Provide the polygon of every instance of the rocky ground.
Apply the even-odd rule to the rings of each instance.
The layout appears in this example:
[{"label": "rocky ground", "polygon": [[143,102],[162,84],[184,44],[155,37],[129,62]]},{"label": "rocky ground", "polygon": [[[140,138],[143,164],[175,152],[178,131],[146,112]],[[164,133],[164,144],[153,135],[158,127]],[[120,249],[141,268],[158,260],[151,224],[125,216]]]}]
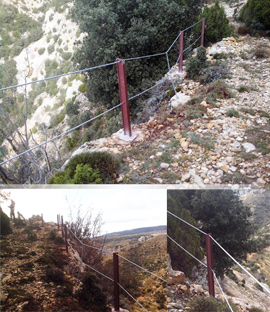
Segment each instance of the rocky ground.
[{"label": "rocky ground", "polygon": [[[168,261],[168,312],[182,312],[187,311],[191,308],[189,303],[192,298],[196,296],[209,296],[206,269],[200,264],[193,273],[192,281],[187,279],[186,278],[183,272],[173,270],[170,265],[170,261]],[[227,276],[222,280],[219,281],[223,290],[227,297],[227,299],[234,303],[241,311],[245,312],[255,308],[260,309],[257,311],[268,311],[269,299],[266,293],[262,291],[246,273],[242,272],[235,268],[233,271],[234,278],[232,279]],[[215,285],[215,297],[224,301],[224,297],[216,282]],[[265,283],[264,287],[268,287]],[[204,261],[206,264],[206,259]]]},{"label": "rocky ground", "polygon": [[[181,90],[178,94],[179,100],[164,100],[156,114],[147,122],[132,126],[132,131],[139,135],[131,142],[126,142],[118,139],[119,132],[107,138],[85,143],[81,148],[74,153],[96,149],[106,150],[123,155],[124,168],[118,179],[118,183],[155,183],[191,185],[193,187],[202,187],[228,184],[232,185],[247,184],[253,187],[268,187],[270,182],[270,164],[269,159],[270,108],[269,104],[270,86],[270,38],[255,38],[248,35],[237,39],[227,38],[208,49],[208,57],[213,65],[226,67],[228,71],[226,77],[214,92],[221,93],[213,102],[209,95],[214,90],[202,84],[179,75],[175,68],[172,76],[176,83],[176,87]],[[177,107],[171,107],[183,97],[192,101],[185,101]],[[212,59],[215,54],[219,59]]]}]

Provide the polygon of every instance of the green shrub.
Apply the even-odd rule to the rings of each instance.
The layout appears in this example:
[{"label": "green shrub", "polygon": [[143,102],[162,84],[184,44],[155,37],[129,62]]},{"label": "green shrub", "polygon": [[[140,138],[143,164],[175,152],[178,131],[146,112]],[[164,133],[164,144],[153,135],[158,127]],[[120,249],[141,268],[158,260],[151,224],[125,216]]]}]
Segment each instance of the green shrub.
[{"label": "green shrub", "polygon": [[83,93],[86,93],[88,90],[87,84],[85,83],[84,83],[80,85],[78,90]]},{"label": "green shrub", "polygon": [[237,110],[233,109],[230,109],[226,110],[226,115],[229,117],[239,117],[239,112]]},{"label": "green shrub", "polygon": [[72,134],[72,135],[71,139],[69,136],[66,140],[66,143],[68,151],[71,151],[78,143],[80,138],[80,134],[78,130],[74,130]]},{"label": "green shrub", "polygon": [[[80,114],[79,118],[80,120],[80,124],[85,122],[89,120],[93,117],[92,112],[89,110],[85,110],[84,112]],[[90,123],[88,124],[84,125],[86,126],[90,126],[92,124]]]},{"label": "green shrub", "polygon": [[188,59],[186,67],[187,76],[192,79],[198,79],[198,76],[202,74],[204,70],[208,65],[206,54],[206,49],[202,46],[197,49],[197,54],[196,56],[189,59]]},{"label": "green shrub", "polygon": [[268,0],[248,0],[244,7],[241,9],[240,16],[240,20],[244,22],[247,27],[251,27],[252,29],[261,30],[270,30],[270,1]]},{"label": "green shrub", "polygon": [[92,153],[82,153],[73,157],[69,162],[67,166],[69,168],[73,170],[77,164],[89,164],[92,168],[97,169],[99,169],[101,173],[104,177],[110,177],[118,170],[120,166],[120,162],[118,158],[115,156],[107,152],[94,152]]},{"label": "green shrub", "polygon": [[230,98],[232,95],[227,84],[224,81],[220,80],[216,80],[209,84],[206,88],[206,92],[209,96],[211,94],[216,96],[216,98]]},{"label": "green shrub", "polygon": [[0,219],[1,225],[0,232],[1,236],[5,236],[11,233],[12,233],[12,229],[11,229],[9,217],[3,212],[1,208],[0,209]]},{"label": "green shrub", "polygon": [[[86,3],[81,0],[74,2],[74,7],[73,14],[74,18],[79,24],[81,33],[87,31],[87,35],[78,49],[75,56],[76,61],[81,68],[88,68],[99,64],[103,64],[114,58],[118,55],[125,58],[134,57],[134,55],[143,55],[159,53],[167,50],[175,38],[179,28],[183,29],[197,20],[202,2],[198,0],[181,1],[175,0],[171,1],[167,0],[145,1],[137,0],[131,1],[110,1],[110,5],[105,6],[100,2],[92,0]],[[113,106],[119,103],[119,94],[117,82],[115,75],[115,66],[101,70],[91,72],[91,79],[87,76],[88,91],[87,94],[94,103]],[[155,81],[163,77],[166,64],[166,59],[162,57],[137,60],[128,64],[127,79],[132,87],[132,93],[137,94],[140,90],[144,90]],[[97,20],[101,26],[97,28]],[[135,109],[136,103],[131,108]]]},{"label": "green shrub", "polygon": [[214,82],[212,81],[223,79],[228,73],[228,69],[225,65],[221,64],[217,66],[212,66],[208,69],[207,70],[203,77],[200,80],[200,82],[209,83]]},{"label": "green shrub", "polygon": [[66,104],[66,114],[70,117],[74,115],[78,115],[78,111],[79,107],[78,103],[75,102],[71,100]]},{"label": "green shrub", "polygon": [[68,124],[70,128],[73,128],[79,125],[80,124],[79,117],[78,115],[72,115],[68,120]]},{"label": "green shrub", "polygon": [[80,301],[80,303],[82,303],[85,308],[92,307],[93,311],[102,312],[109,312],[110,310],[107,305],[107,299],[100,286],[97,279],[93,274],[89,273],[85,273],[83,278],[82,281],[82,286],[80,290],[76,294]]},{"label": "green shrub", "polygon": [[55,283],[56,284],[64,284],[65,282],[65,276],[63,272],[61,270],[53,268],[47,268],[45,272],[45,278],[47,281],[51,281]]},{"label": "green shrub", "polygon": [[40,55],[44,54],[45,50],[44,46],[42,49],[41,47],[38,51],[39,55]]},{"label": "green shrub", "polygon": [[58,172],[49,180],[48,184],[63,184],[74,183],[78,184],[80,183],[89,184],[106,183],[110,183],[113,178],[113,174],[119,169],[120,165],[120,160],[111,154],[107,152],[95,152],[91,153],[82,153],[77,155],[70,159],[70,160],[66,166],[64,171]]},{"label": "green shrub", "polygon": [[[215,312],[229,312],[231,311],[228,305],[224,302],[219,300],[212,297],[197,296],[192,299],[189,304],[191,308],[189,311],[192,312],[204,312],[208,311]],[[239,310],[234,304],[230,303],[232,307],[234,312],[239,312]]]},{"label": "green shrub", "polygon": [[51,117],[50,124],[49,128],[52,128],[56,126],[62,122],[63,122],[63,121],[65,117],[65,113],[64,109],[62,110],[61,111],[61,112]]},{"label": "green shrub", "polygon": [[101,184],[102,182],[102,177],[98,169],[94,169],[90,167],[90,165],[85,164],[87,165],[78,164],[74,172],[68,169],[63,172],[59,172],[55,174],[55,176],[51,179],[49,183],[54,184]]},{"label": "green shrub", "polygon": [[65,52],[62,54],[62,58],[67,61],[71,58],[72,54],[71,52]]},{"label": "green shrub", "polygon": [[[219,1],[216,1],[214,5],[210,7],[206,6],[204,9],[203,13],[200,15],[199,19],[205,18],[205,27],[204,44],[207,46],[211,44],[211,43],[215,43],[221,40],[226,37],[232,36],[233,34],[233,26],[229,26],[229,20],[227,19],[225,11],[223,7],[219,5]],[[201,31],[199,27],[197,27],[196,30],[196,36],[198,35],[199,36],[200,31]]]},{"label": "green shrub", "polygon": [[55,48],[53,43],[52,45],[49,45],[47,49],[47,50],[50,55],[53,51],[54,53]]},{"label": "green shrub", "polygon": [[102,177],[98,169],[92,169],[90,165],[86,164],[84,165],[80,164],[76,166],[75,174],[72,183],[77,184],[101,184],[102,182]]}]

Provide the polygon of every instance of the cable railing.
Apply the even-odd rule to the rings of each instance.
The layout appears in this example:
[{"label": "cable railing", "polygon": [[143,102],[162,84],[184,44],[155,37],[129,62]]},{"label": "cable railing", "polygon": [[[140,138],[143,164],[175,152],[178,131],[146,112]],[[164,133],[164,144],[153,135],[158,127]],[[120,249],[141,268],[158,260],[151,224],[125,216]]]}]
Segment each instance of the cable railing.
[{"label": "cable railing", "polygon": [[[126,140],[133,140],[135,136],[132,135],[131,127],[129,109],[129,101],[130,101],[150,91],[165,82],[168,78],[163,79],[152,86],[136,94],[129,98],[127,96],[127,88],[128,90],[125,66],[125,61],[130,61],[161,56],[166,56],[166,60],[169,73],[169,79],[171,81],[175,94],[177,94],[174,82],[171,75],[171,69],[169,57],[169,53],[181,35],[186,31],[196,26],[197,24],[202,23],[202,27],[201,34],[192,45],[194,45],[200,38],[203,46],[204,18],[196,23],[188,27],[180,32],[167,51],[150,55],[140,56],[132,58],[122,59],[118,59],[114,62],[109,63],[67,73],[29,82],[3,88],[0,89],[1,92],[37,83],[41,83],[53,79],[58,79],[65,76],[83,73],[111,66],[117,65],[117,72],[119,85],[120,103],[100,114],[52,138],[25,150],[26,151],[20,153],[1,162],[0,161],[0,166],[8,163],[50,143],[90,123],[108,113],[120,107],[121,107],[124,135]],[[183,61],[183,53],[179,51],[179,55],[177,62]]]},{"label": "cable railing", "polygon": [[[121,255],[115,252],[111,252],[110,250],[83,243],[69,227],[65,223],[64,225],[63,216],[57,215],[57,222],[58,230],[61,230],[63,239],[65,240],[66,252],[68,252],[68,248],[74,251],[74,250],[78,251],[72,244],[71,239],[68,239],[68,231],[74,237],[79,244],[83,247],[81,255],[79,253],[79,260],[81,264],[87,267],[92,270],[96,273],[113,282],[114,284],[114,301],[115,311],[119,311],[120,308],[119,289],[120,288],[134,301],[140,306],[143,310],[148,312],[148,310],[137,300],[120,284],[119,279],[119,258],[120,258],[143,271],[158,279],[163,282],[167,283],[167,281],[161,277],[150,271]],[[113,255],[114,279],[96,269],[83,261],[84,247],[90,248],[99,251],[108,255]]]},{"label": "cable railing", "polygon": [[259,281],[249,272],[236,260],[212,237],[212,235],[206,233],[200,229],[174,214],[167,210],[167,213],[176,218],[187,225],[191,227],[202,234],[206,236],[206,247],[207,265],[201,261],[188,251],[182,246],[167,234],[167,237],[175,244],[190,256],[206,268],[208,269],[208,278],[209,294],[215,298],[214,287],[214,279],[216,280],[217,284],[220,289],[223,296],[231,312],[234,312],[219,282],[215,272],[213,268],[212,251],[212,241],[220,248],[224,251],[227,256],[228,256],[246,273],[264,290],[270,295],[270,291]]}]

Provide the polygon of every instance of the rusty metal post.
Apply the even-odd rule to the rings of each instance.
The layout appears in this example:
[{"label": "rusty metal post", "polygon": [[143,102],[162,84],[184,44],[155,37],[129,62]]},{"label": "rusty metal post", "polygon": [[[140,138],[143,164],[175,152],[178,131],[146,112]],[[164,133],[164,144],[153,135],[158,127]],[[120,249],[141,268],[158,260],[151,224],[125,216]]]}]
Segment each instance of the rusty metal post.
[{"label": "rusty metal post", "polygon": [[201,35],[201,46],[205,45],[204,44],[204,39],[205,25],[205,18],[202,19]]},{"label": "rusty metal post", "polygon": [[119,292],[119,264],[118,253],[113,253],[113,257],[114,275],[114,308],[115,312],[119,312],[120,307]]},{"label": "rusty metal post", "polygon": [[65,241],[66,249],[66,253],[68,253],[68,248],[67,233],[67,227],[65,223],[64,227],[65,235]]},{"label": "rusty metal post", "polygon": [[207,234],[206,237],[206,250],[207,262],[208,280],[208,284],[209,292],[210,296],[215,297],[214,280],[213,271],[212,273],[213,265],[213,254],[212,245],[212,241],[210,235],[212,234]]},{"label": "rusty metal post", "polygon": [[183,70],[183,46],[184,32],[182,31],[180,31],[179,42],[179,72],[182,72]]},{"label": "rusty metal post", "polygon": [[128,97],[127,84],[126,71],[125,60],[119,59],[117,59],[117,67],[118,79],[120,98],[120,103],[124,103],[125,104],[121,105],[122,117],[123,123],[124,135],[128,135],[130,138],[132,135],[131,130],[130,117],[129,106]]},{"label": "rusty metal post", "polygon": [[62,234],[62,238],[64,238],[64,234],[63,223],[63,216],[61,216],[61,228]]},{"label": "rusty metal post", "polygon": [[59,230],[60,222],[59,213],[57,216],[57,220],[58,232]]}]

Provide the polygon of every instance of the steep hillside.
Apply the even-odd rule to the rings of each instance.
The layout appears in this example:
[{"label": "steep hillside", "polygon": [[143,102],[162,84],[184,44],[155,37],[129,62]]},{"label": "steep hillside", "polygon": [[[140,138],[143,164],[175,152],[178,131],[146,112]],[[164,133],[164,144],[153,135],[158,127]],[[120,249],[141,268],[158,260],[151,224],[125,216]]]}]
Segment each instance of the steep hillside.
[{"label": "steep hillside", "polygon": [[55,224],[48,223],[42,226],[41,217],[35,217],[26,222],[20,222],[12,223],[13,233],[9,235],[5,238],[1,238],[1,310],[8,311],[70,311],[70,310],[83,311],[83,309],[75,295],[75,291],[79,288],[80,282],[76,277],[67,273],[71,264],[72,254],[66,254],[60,232],[58,232]]}]

